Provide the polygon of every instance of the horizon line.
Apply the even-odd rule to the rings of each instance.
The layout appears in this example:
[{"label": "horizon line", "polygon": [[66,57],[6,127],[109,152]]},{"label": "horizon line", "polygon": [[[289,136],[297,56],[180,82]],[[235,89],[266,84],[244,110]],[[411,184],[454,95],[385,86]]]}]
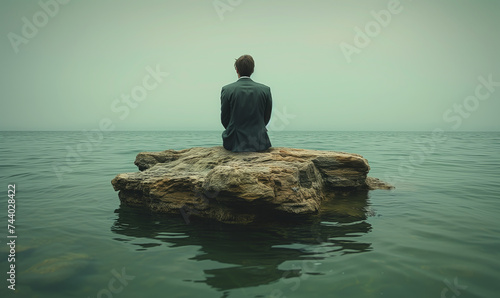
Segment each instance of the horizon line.
[{"label": "horizon line", "polygon": [[[289,130],[275,131],[269,130],[268,133],[295,132],[432,132],[435,130]],[[106,131],[103,133],[124,132],[219,132],[223,133],[223,130],[170,130],[120,130]],[[0,132],[80,132],[86,129],[78,129],[76,130],[0,130]],[[500,132],[500,130],[441,130],[444,132]]]}]

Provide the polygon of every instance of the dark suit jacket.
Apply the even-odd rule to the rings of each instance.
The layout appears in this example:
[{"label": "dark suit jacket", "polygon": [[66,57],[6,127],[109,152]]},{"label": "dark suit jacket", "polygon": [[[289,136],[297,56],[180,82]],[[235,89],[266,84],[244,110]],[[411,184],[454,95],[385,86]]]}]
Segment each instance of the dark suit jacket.
[{"label": "dark suit jacket", "polygon": [[270,120],[272,109],[272,98],[269,86],[257,83],[247,77],[243,77],[237,81],[222,88],[221,95],[221,122],[225,129],[222,135],[224,148],[234,152],[247,152],[262,151],[271,147],[271,143],[268,136],[266,126]]}]

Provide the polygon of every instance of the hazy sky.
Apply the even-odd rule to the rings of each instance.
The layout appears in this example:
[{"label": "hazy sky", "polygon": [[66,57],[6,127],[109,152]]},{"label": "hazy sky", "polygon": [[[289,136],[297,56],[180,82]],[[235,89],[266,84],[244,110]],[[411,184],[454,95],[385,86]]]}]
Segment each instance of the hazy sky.
[{"label": "hazy sky", "polygon": [[77,130],[98,128],[101,120],[119,130],[223,130],[220,121],[220,91],[222,86],[235,80],[234,59],[244,54],[251,54],[257,62],[253,79],[271,87],[274,109],[270,130],[396,130],[500,130],[500,1],[461,1],[457,0],[427,1],[395,0],[343,1],[227,0],[127,1],[121,0],[95,1],[42,0],[38,1],[0,1],[1,40],[0,44],[1,78],[0,130]]}]

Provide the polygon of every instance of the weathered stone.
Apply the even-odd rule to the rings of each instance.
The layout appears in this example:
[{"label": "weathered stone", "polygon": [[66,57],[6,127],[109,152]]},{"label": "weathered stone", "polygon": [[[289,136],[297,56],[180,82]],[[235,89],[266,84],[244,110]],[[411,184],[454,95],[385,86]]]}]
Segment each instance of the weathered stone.
[{"label": "weathered stone", "polygon": [[370,168],[367,161],[361,155],[339,152],[284,148],[271,148],[263,152],[233,153],[221,147],[193,148],[178,151],[170,150],[159,152],[143,152],[138,154],[135,163],[141,172],[119,174],[112,181],[114,189],[118,191],[122,204],[132,206],[143,206],[157,212],[168,213],[181,213],[185,218],[192,215],[219,220],[223,222],[246,223],[268,216],[312,214],[318,212],[323,200],[333,198],[336,192],[346,192],[363,189],[389,189],[393,187],[375,178],[366,178]]}]

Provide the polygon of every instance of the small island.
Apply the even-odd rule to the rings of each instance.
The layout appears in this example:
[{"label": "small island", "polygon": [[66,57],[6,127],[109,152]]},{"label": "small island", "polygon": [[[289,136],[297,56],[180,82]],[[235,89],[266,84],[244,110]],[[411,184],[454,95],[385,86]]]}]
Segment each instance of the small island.
[{"label": "small island", "polygon": [[322,203],[350,193],[378,189],[392,189],[392,186],[378,179],[366,176],[370,169],[367,160],[360,155],[351,153],[288,148],[271,148],[262,152],[253,152],[233,153],[220,147],[198,147],[182,150],[169,150],[158,152],[143,152],[138,154],[135,161],[140,172],[118,174],[111,182],[120,199],[122,205],[145,208],[158,213],[182,214],[186,220],[191,217],[207,218],[226,223],[246,224],[262,220],[308,215],[320,213]]}]

